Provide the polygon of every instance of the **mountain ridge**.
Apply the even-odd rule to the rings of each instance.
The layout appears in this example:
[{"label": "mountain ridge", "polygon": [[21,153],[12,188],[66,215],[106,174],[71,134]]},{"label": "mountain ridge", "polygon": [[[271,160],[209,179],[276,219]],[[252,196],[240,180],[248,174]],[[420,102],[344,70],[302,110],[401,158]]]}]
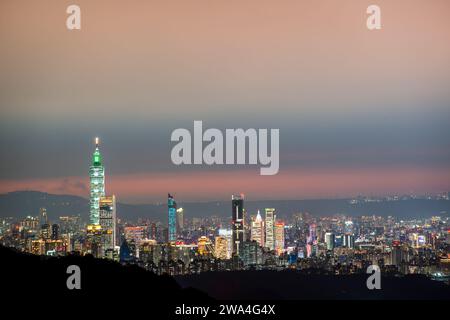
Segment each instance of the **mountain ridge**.
[{"label": "mountain ridge", "polygon": [[[400,218],[429,217],[435,215],[447,215],[450,211],[450,201],[446,200],[413,199],[407,200],[372,202],[351,204],[348,199],[313,199],[311,200],[275,200],[245,201],[245,207],[250,214],[268,207],[272,207],[277,209],[279,217],[283,219],[297,212],[308,212],[313,215],[320,216],[340,214],[350,216],[373,215],[387,216],[391,215]],[[0,217],[16,217],[37,216],[41,207],[46,207],[50,219],[56,219],[60,216],[69,215],[80,215],[82,219],[87,220],[89,212],[89,200],[80,196],[70,195],[59,195],[36,191],[15,191],[0,195]],[[143,218],[165,221],[167,208],[165,204],[129,204],[117,202],[117,217],[132,220]],[[227,201],[213,201],[211,202],[179,202],[179,206],[184,208],[186,217],[203,217],[215,215],[226,218],[230,216],[231,202]]]}]

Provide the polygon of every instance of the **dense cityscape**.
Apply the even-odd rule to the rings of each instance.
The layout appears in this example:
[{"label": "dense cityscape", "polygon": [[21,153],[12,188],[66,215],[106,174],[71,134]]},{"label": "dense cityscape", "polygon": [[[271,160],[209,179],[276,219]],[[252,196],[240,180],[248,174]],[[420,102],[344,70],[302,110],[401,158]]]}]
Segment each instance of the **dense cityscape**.
[{"label": "dense cityscape", "polygon": [[[346,274],[363,273],[369,265],[378,265],[383,272],[394,275],[423,274],[435,280],[448,282],[450,271],[450,235],[448,215],[439,213],[430,218],[404,220],[391,216],[348,216],[340,214],[317,217],[314,213],[302,212],[283,213],[284,220],[275,208],[262,208],[256,212],[246,212],[245,207],[245,196],[241,194],[231,196],[229,218],[215,216],[198,218],[179,207],[174,196],[168,193],[167,220],[159,221],[142,218],[131,222],[116,212],[116,195],[105,195],[105,171],[97,137],[90,170],[90,222],[83,221],[80,215],[62,216],[56,221],[50,221],[45,207],[34,215],[23,218],[2,218],[0,225],[0,244],[37,255],[60,256],[89,254],[97,258],[111,259],[124,264],[134,264],[157,274],[184,275],[212,271],[251,270],[276,270],[291,269],[312,273],[341,275]],[[380,199],[362,197],[351,200],[352,204],[362,201],[401,201],[403,197],[391,196]],[[442,200],[449,200],[449,193],[433,196]]]}]

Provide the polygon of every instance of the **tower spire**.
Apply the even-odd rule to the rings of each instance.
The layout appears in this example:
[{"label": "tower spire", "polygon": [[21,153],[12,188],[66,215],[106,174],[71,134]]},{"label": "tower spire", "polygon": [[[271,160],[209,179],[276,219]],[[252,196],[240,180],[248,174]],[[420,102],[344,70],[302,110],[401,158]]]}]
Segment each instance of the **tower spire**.
[{"label": "tower spire", "polygon": [[101,166],[102,164],[102,157],[99,148],[99,137],[96,137],[95,140],[95,150],[93,154],[93,158],[92,162],[94,166]]}]

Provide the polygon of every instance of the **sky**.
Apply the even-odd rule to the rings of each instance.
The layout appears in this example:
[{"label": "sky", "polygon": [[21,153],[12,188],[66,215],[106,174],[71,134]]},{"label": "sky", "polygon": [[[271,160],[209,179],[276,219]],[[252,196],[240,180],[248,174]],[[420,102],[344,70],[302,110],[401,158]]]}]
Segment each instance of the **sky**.
[{"label": "sky", "polygon": [[[73,1],[43,1],[1,0],[0,7],[0,193],[21,190],[38,190],[53,193],[89,196],[88,172],[96,136],[100,136],[106,174],[106,192],[115,194],[120,202],[145,203],[164,200],[168,191],[183,201],[225,200],[233,193],[245,193],[248,199],[297,199],[416,193],[450,192],[450,25],[448,0],[307,0],[234,0],[230,1],[190,0],[119,1],[115,0],[77,0],[81,10],[81,30],[66,29],[67,8]],[[280,172],[273,176],[259,176],[259,166],[175,166],[171,161],[171,132],[179,127],[193,130],[193,120],[202,120],[205,128],[280,128]],[[366,8],[372,4],[380,5],[382,30],[368,31]]]}]

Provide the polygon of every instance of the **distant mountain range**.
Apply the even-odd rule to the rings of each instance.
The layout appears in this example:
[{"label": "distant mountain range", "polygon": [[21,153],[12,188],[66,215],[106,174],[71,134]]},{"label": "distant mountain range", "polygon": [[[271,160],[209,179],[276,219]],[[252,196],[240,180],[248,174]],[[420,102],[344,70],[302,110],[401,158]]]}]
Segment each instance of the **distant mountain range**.
[{"label": "distant mountain range", "polygon": [[[318,200],[275,200],[245,201],[245,207],[248,212],[255,213],[258,209],[262,210],[268,207],[277,209],[278,214],[281,218],[286,217],[298,212],[308,212],[313,215],[321,216],[339,214],[354,216],[366,215],[395,216],[400,218],[427,217],[434,215],[447,215],[450,211],[450,201],[444,200],[413,199],[393,201],[367,202],[360,202],[352,205],[348,199],[320,199]],[[87,220],[89,212],[89,200],[78,196],[50,194],[36,191],[18,191],[0,195],[0,217],[24,217],[28,215],[37,216],[41,207],[46,207],[50,219],[55,219],[60,216],[69,215],[78,215]],[[154,204],[145,204],[137,205],[117,203],[117,215],[127,220],[135,220],[140,217],[165,221],[167,208],[165,204],[158,205]],[[184,208],[186,217],[201,217],[215,215],[223,217],[230,217],[231,201],[230,201],[208,202],[199,202],[179,203],[178,205]]]}]

